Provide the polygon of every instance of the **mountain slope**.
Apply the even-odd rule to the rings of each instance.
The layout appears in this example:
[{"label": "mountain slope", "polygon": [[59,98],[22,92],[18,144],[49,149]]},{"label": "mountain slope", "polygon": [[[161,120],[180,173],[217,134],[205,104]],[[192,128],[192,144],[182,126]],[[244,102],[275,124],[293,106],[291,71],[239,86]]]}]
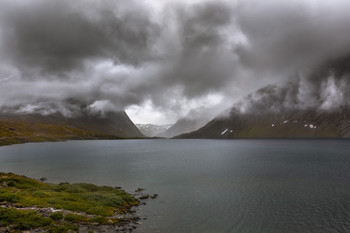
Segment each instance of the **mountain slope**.
[{"label": "mountain slope", "polygon": [[224,139],[243,138],[350,138],[350,112],[345,110],[335,113],[316,111],[294,111],[282,113],[268,113],[259,115],[253,114],[242,114],[234,110],[229,113],[229,116],[216,118],[200,129],[196,131],[178,136],[177,138],[220,138]]},{"label": "mountain slope", "polygon": [[164,125],[146,124],[136,124],[137,128],[141,131],[140,132],[146,136],[150,137],[154,137],[163,132],[169,129],[172,125]]},{"label": "mountain slope", "polygon": [[135,138],[144,137],[124,111],[117,113],[109,113],[103,116],[97,115],[82,114],[76,117],[67,118],[59,114],[54,114],[45,116],[38,114],[0,114],[0,145],[16,143],[39,141],[54,141],[72,139],[88,139],[111,138]]},{"label": "mountain slope", "polygon": [[162,137],[171,138],[178,135],[185,133],[189,133],[190,132],[198,129],[207,123],[209,121],[200,118],[198,119],[181,118],[171,127],[165,131],[157,135],[157,136]]},{"label": "mountain slope", "polygon": [[206,125],[200,129],[191,133],[179,136],[179,138],[350,138],[350,56],[345,56],[328,61],[307,74],[297,75],[289,79],[288,82],[277,85],[270,85],[260,89],[250,94],[232,106],[232,108],[215,118]]}]

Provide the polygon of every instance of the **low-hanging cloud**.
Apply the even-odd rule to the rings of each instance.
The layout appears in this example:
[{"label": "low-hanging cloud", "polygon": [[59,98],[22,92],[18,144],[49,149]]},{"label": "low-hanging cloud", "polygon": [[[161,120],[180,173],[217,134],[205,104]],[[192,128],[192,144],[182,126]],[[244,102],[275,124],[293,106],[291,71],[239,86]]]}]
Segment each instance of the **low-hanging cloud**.
[{"label": "low-hanging cloud", "polygon": [[[98,112],[118,111],[132,105],[140,105],[150,102],[157,108],[173,116],[181,117],[197,107],[205,112],[203,105],[207,104],[209,109],[216,105],[215,109],[223,109],[251,91],[267,84],[278,85],[294,77],[286,90],[271,87],[267,92],[282,92],[300,99],[297,103],[292,99],[287,100],[295,107],[315,105],[321,108],[328,108],[336,103],[347,104],[346,88],[350,85],[347,76],[332,75],[328,70],[319,75],[314,70],[331,60],[335,60],[350,54],[350,30],[348,9],[350,4],[343,0],[318,2],[297,0],[285,2],[275,0],[262,2],[257,0],[217,1],[163,1],[161,5],[154,0],[144,1],[70,0],[32,0],[28,1],[4,0],[0,4],[0,110],[14,109],[18,112],[38,112],[44,114],[58,112],[71,117],[84,106],[87,111]],[[210,95],[220,96],[221,103],[207,101]],[[277,93],[270,95],[279,98]],[[343,89],[345,94],[338,95]],[[323,90],[320,94],[314,90]]]},{"label": "low-hanging cloud", "polygon": [[[340,112],[347,109],[350,105],[350,81],[349,56],[333,60],[325,63],[315,71],[305,76],[297,74],[289,79],[285,82],[278,85],[269,85],[254,92],[245,97],[240,101],[234,104],[231,111],[238,112],[245,114],[278,113],[286,113],[297,110],[302,110],[324,112]],[[226,111],[224,116],[230,112]]]}]

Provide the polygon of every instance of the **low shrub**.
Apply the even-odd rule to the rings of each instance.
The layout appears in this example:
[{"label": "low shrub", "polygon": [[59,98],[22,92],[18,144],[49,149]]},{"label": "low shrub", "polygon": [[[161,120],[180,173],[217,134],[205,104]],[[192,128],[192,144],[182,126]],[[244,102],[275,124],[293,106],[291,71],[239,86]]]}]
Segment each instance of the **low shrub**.
[{"label": "low shrub", "polygon": [[65,223],[61,225],[51,225],[49,228],[49,232],[52,233],[65,233],[70,231],[74,231],[76,232],[78,231],[78,227],[76,225],[69,223]]},{"label": "low shrub", "polygon": [[89,214],[99,215],[104,216],[112,216],[113,214],[113,210],[109,209],[105,208],[107,207],[101,206],[93,206],[88,209],[87,209],[86,213]]},{"label": "low shrub", "polygon": [[91,184],[82,183],[72,184],[68,183],[52,184],[47,184],[24,176],[20,176],[12,173],[4,173],[0,172],[0,203],[13,203],[14,206],[25,207],[47,208],[51,207],[56,209],[60,209],[97,215],[93,218],[77,214],[68,214],[65,216],[61,211],[51,213],[50,217],[44,217],[36,210],[22,210],[14,208],[5,208],[0,206],[0,227],[6,226],[16,231],[34,229],[38,229],[55,233],[66,232],[70,230],[77,230],[76,224],[82,222],[93,222],[101,224],[105,224],[116,223],[111,220],[108,221],[107,217],[113,215],[115,211],[122,211],[130,206],[138,204],[134,197],[128,194],[123,190],[116,188],[105,186],[98,186]]},{"label": "low shrub", "polygon": [[98,216],[100,217],[97,217],[90,219],[90,222],[96,222],[100,224],[107,224],[108,220],[104,217]]},{"label": "low shrub", "polygon": [[75,223],[83,222],[87,222],[88,220],[88,218],[84,216],[75,214],[67,214],[64,218],[64,220],[69,221]]},{"label": "low shrub", "polygon": [[122,205],[124,202],[122,198],[121,197],[114,194],[106,193],[100,193],[96,192],[94,193],[88,193],[83,196],[84,199],[86,200],[95,201],[103,204],[108,206],[112,206],[114,207]]},{"label": "low shrub", "polygon": [[1,225],[7,226],[10,225],[14,225],[14,228],[23,230],[47,226],[51,224],[51,219],[44,217],[40,216],[36,211],[18,210],[13,208],[0,208],[0,221]]},{"label": "low shrub", "polygon": [[63,218],[63,213],[60,211],[56,211],[58,212],[53,212],[50,216],[51,219],[56,220],[62,220]]},{"label": "low shrub", "polygon": [[18,195],[11,193],[0,193],[0,202],[16,203],[17,202],[21,199],[20,198]]}]

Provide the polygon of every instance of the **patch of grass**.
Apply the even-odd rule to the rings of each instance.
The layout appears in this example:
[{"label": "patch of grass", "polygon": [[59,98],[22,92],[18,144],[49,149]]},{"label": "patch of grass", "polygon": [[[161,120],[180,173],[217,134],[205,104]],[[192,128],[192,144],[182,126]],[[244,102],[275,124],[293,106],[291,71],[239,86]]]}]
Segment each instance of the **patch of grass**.
[{"label": "patch of grass", "polygon": [[100,206],[94,206],[96,207],[91,207],[85,212],[88,214],[92,214],[104,216],[112,216],[114,212],[112,209],[107,210]]},{"label": "patch of grass", "polygon": [[83,194],[83,199],[86,200],[91,201],[95,201],[103,204],[109,206],[118,206],[122,205],[125,201],[123,200],[121,196],[117,195],[114,193],[107,193],[91,192],[93,193],[88,193],[84,195]]},{"label": "patch of grass", "polygon": [[31,206],[46,207],[52,207],[58,209],[64,209],[74,211],[84,212],[89,214],[93,214],[105,216],[109,216],[113,215],[113,212],[124,205],[135,202],[135,199],[124,191],[119,189],[105,186],[98,186],[91,184],[80,183],[74,184],[64,183],[58,184],[48,184],[25,177],[9,173],[0,173],[0,183],[7,184],[2,189],[0,193],[0,202],[16,203],[19,206],[27,207]]},{"label": "patch of grass", "polygon": [[90,219],[89,221],[92,222],[96,222],[100,224],[107,224],[108,220],[104,217],[100,216],[99,217],[95,217]]},{"label": "patch of grass", "polygon": [[53,212],[50,216],[50,218],[57,221],[58,220],[62,220],[63,218],[63,213],[60,211],[56,211],[58,212]]},{"label": "patch of grass", "polygon": [[76,225],[69,223],[64,223],[62,224],[54,224],[49,227],[49,232],[52,233],[63,233],[71,231],[78,231],[78,227]]},{"label": "patch of grass", "polygon": [[0,202],[2,202],[15,203],[19,201],[20,199],[19,195],[12,193],[0,193]]},{"label": "patch of grass", "polygon": [[4,208],[0,207],[0,224],[4,226],[14,225],[13,226],[14,229],[18,229],[25,230],[34,228],[43,227],[50,225],[52,223],[51,219],[44,217],[40,216],[36,211],[30,210],[18,210],[14,208]]},{"label": "patch of grass", "polygon": [[[122,212],[134,205],[138,204],[137,200],[123,190],[106,186],[98,186],[91,184],[82,183],[72,184],[67,183],[53,184],[44,183],[36,180],[10,173],[0,173],[0,203],[7,203],[17,207],[26,207],[51,208],[67,210],[75,212],[86,213],[84,214],[65,214],[59,211],[52,213],[49,218],[40,216],[37,211],[21,211],[11,208],[1,209],[0,218],[0,224],[5,226],[12,225],[17,229],[28,229],[49,226],[50,232],[64,232],[68,229],[72,229],[71,225],[61,225],[67,223],[94,222],[107,224],[108,220],[106,217],[112,216],[116,212]],[[86,214],[91,215],[95,215],[95,217],[87,217]]]}]

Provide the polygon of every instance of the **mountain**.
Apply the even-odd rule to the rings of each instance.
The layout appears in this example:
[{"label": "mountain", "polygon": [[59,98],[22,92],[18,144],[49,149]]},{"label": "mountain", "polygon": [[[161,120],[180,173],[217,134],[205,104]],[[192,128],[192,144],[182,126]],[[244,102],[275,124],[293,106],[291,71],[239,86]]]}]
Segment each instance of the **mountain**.
[{"label": "mountain", "polygon": [[267,113],[259,115],[255,114],[243,114],[231,109],[228,115],[215,118],[206,125],[198,130],[190,133],[181,135],[175,138],[215,138],[220,139],[247,138],[350,138],[350,111],[346,110],[337,112],[315,111],[308,110],[302,111],[293,111],[281,113]]},{"label": "mountain", "polygon": [[151,137],[157,136],[159,134],[165,131],[171,127],[172,126],[171,124],[165,125],[146,124],[136,124],[137,127],[141,132],[143,134],[146,136]]},{"label": "mountain", "polygon": [[235,104],[229,109],[215,118],[203,127],[193,132],[178,136],[178,138],[350,138],[350,132],[350,55],[328,61],[307,73],[293,76],[285,83],[266,86],[250,94]]},{"label": "mountain", "polygon": [[159,137],[171,138],[175,136],[193,131],[198,129],[207,123],[208,121],[203,119],[185,118],[180,118],[175,124],[165,131],[157,135]]},{"label": "mountain", "polygon": [[65,117],[58,113],[49,115],[33,114],[24,114],[6,113],[0,114],[0,145],[28,142],[41,141],[55,141],[73,139],[90,139],[113,138],[137,138],[144,137],[143,135],[133,123],[125,112],[120,112],[114,113],[110,112],[103,115],[97,114],[90,114],[84,113],[74,117]]}]

